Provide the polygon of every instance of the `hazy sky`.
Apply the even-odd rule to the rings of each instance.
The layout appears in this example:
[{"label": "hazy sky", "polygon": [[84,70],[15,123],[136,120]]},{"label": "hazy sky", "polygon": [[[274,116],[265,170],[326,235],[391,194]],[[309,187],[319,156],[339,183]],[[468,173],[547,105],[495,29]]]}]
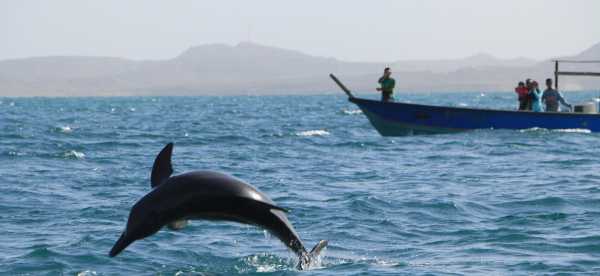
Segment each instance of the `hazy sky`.
[{"label": "hazy sky", "polygon": [[279,0],[201,1],[100,0],[96,1],[78,0],[31,1],[27,0],[0,0],[0,59],[55,55],[83,55],[124,57],[138,59],[159,59],[172,58],[190,46],[211,43],[235,44],[246,40],[267,45],[299,50],[313,55],[333,57],[353,61],[390,61],[404,59],[423,59],[456,58],[484,52],[505,58],[524,56],[538,59],[574,54],[600,41],[600,0],[397,0],[391,1],[312,0],[290,1]]}]

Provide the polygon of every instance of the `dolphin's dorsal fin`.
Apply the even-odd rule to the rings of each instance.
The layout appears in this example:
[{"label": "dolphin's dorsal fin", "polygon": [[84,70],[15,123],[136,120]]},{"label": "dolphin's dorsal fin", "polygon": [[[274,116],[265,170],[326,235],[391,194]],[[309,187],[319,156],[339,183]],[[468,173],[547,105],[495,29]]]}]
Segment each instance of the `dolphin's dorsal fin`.
[{"label": "dolphin's dorsal fin", "polygon": [[169,178],[173,171],[171,163],[171,158],[173,147],[173,143],[168,143],[160,152],[157,156],[154,162],[153,167],[151,174],[151,187],[153,188],[159,185]]}]

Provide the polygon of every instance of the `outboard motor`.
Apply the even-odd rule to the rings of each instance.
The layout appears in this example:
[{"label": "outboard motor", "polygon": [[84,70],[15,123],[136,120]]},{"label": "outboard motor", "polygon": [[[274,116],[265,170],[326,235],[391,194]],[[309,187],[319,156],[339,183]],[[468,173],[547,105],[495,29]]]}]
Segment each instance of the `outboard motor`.
[{"label": "outboard motor", "polygon": [[574,106],[574,112],[579,113],[593,114],[598,113],[598,108],[599,110],[598,103],[596,100],[592,100],[594,101],[585,102],[581,104],[575,105]]}]

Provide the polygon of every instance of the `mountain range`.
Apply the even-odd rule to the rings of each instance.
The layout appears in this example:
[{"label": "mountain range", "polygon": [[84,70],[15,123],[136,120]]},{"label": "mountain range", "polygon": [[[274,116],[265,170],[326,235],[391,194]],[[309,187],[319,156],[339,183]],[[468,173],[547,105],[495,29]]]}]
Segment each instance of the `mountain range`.
[{"label": "mountain range", "polygon": [[[367,62],[348,62],[329,57],[311,56],[298,51],[266,46],[248,42],[243,42],[237,45],[211,44],[192,47],[172,59],[164,60],[136,60],[108,57],[53,56],[5,60],[0,61],[0,96],[121,96],[144,95],[237,95],[338,93],[337,88],[328,77],[328,73],[334,73],[352,89],[361,92],[375,91],[376,81],[385,66],[391,67],[397,84],[396,90],[404,92],[473,91],[487,92],[496,91],[511,91],[518,81],[527,78],[542,80],[553,75],[554,65],[550,60],[538,61],[526,58],[501,59],[482,53],[461,59],[433,60],[404,60],[387,63]],[[562,77],[560,83],[562,89],[569,90],[600,89],[600,79],[571,77]],[[574,56],[556,58],[580,60],[600,60],[600,42]],[[600,71],[599,64],[561,65],[561,69]]]}]

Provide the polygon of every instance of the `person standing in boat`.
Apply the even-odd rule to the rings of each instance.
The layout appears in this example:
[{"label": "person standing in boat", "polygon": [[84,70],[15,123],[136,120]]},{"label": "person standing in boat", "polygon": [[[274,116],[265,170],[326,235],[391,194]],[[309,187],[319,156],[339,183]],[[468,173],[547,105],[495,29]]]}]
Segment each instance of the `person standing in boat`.
[{"label": "person standing in boat", "polygon": [[381,87],[376,89],[378,90],[376,91],[381,91],[382,95],[382,96],[381,100],[384,102],[388,102],[393,101],[393,90],[395,86],[395,80],[389,76],[391,76],[391,71],[389,67],[386,67],[384,70],[383,76],[379,78],[378,83],[379,83]]},{"label": "person standing in boat", "polygon": [[527,93],[525,105],[525,109],[523,110],[531,110],[532,108],[532,97],[531,93],[532,87],[532,80],[528,78],[527,78],[525,82],[525,86],[527,89]]},{"label": "person standing in boat", "polygon": [[551,78],[546,79],[546,83],[547,89],[543,92],[542,101],[544,104],[545,102],[546,112],[559,112],[559,103],[567,106],[571,111],[572,107],[569,103],[567,103],[561,93],[556,90],[552,88],[553,82]]},{"label": "person standing in boat", "polygon": [[524,82],[520,81],[515,89],[515,93],[516,92],[518,96],[519,106],[518,110],[527,110],[528,94],[529,92],[527,87],[526,87]]},{"label": "person standing in boat", "polygon": [[531,110],[535,112],[543,112],[542,99],[543,92],[541,91],[540,90],[537,81],[532,81],[531,84],[532,88],[529,93],[531,97]]}]

